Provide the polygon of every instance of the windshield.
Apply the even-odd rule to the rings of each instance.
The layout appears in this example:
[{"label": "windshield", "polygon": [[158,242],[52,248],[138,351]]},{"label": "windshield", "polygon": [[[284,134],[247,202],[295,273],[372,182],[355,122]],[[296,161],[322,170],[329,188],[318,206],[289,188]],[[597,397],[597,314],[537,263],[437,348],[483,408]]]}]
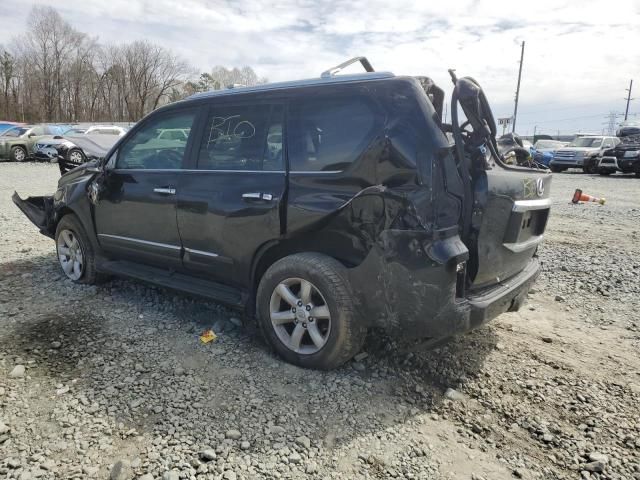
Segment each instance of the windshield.
[{"label": "windshield", "polygon": [[11,137],[19,137],[25,133],[28,129],[24,127],[14,127],[9,129],[2,133],[2,136]]},{"label": "windshield", "polygon": [[600,147],[603,139],[601,138],[585,137],[581,137],[576,139],[568,146],[573,147]]}]

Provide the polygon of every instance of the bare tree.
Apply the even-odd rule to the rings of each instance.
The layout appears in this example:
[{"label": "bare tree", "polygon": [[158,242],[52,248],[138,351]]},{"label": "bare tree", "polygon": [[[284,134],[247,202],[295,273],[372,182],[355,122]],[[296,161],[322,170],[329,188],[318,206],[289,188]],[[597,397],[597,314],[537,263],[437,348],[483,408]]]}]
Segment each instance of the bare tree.
[{"label": "bare tree", "polygon": [[73,28],[53,7],[34,6],[30,12],[25,33],[14,38],[7,49],[0,47],[0,112],[8,117],[25,121],[73,122],[82,121],[136,121],[152,110],[166,103],[175,101],[197,92],[223,88],[231,84],[253,85],[267,80],[258,77],[251,67],[234,68],[216,67],[209,73],[201,73],[198,78],[189,65],[166,48],[146,41],[117,45],[100,45],[97,40]]}]

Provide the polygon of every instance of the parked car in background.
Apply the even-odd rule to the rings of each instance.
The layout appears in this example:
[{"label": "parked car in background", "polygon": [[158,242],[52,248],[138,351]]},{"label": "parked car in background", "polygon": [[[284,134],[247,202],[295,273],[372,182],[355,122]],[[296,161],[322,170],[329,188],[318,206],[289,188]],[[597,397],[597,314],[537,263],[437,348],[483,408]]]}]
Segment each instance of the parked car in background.
[{"label": "parked car in background", "polygon": [[77,127],[73,127],[62,134],[64,135],[74,135],[85,134],[87,128]]},{"label": "parked car in background", "polygon": [[604,151],[602,156],[599,161],[597,167],[597,173],[604,175],[609,175],[617,171],[625,174],[634,173],[637,178],[640,178],[640,129],[637,134],[624,136],[619,144],[612,149]]},{"label": "parked car in background", "polygon": [[9,129],[10,128],[23,125],[23,124],[18,122],[4,121],[0,121],[0,135],[5,131]]},{"label": "parked car in background", "polygon": [[579,168],[588,173],[584,165],[586,159],[589,159],[586,164],[591,165],[591,159],[600,158],[604,150],[615,147],[620,141],[617,137],[589,135],[590,136],[580,136],[575,139],[567,146],[556,150],[549,164],[552,172],[561,172],[571,168]]},{"label": "parked car in background", "polygon": [[[205,92],[156,110],[142,120],[101,159],[73,169],[61,176],[55,195],[12,199],[42,233],[56,240],[57,259],[67,279],[89,285],[105,274],[131,277],[213,299],[256,316],[266,339],[283,358],[302,367],[331,369],[349,360],[362,347],[368,328],[377,327],[414,338],[439,339],[473,329],[504,312],[519,310],[540,270],[536,253],[549,218],[551,176],[543,170],[506,165],[497,151],[495,121],[483,91],[473,78],[451,75],[454,82],[452,110],[469,120],[441,125],[444,92],[429,79],[374,72],[366,58],[359,57],[369,74],[333,75],[353,60],[309,80]],[[187,134],[160,138],[169,129]],[[452,146],[445,133],[450,131],[456,140]]]},{"label": "parked car in background", "polygon": [[616,132],[616,136],[620,138],[624,137],[640,135],[640,121],[636,120],[628,120],[622,122]]},{"label": "parked car in background", "polygon": [[33,157],[35,144],[42,139],[50,139],[60,134],[60,126],[41,124],[32,126],[21,126],[13,127],[7,130],[0,135],[0,160],[8,160],[21,162]]},{"label": "parked car in background", "polygon": [[567,143],[555,140],[540,139],[533,146],[532,154],[535,161],[544,165],[548,166],[556,150],[567,145]]},{"label": "parked car in background", "polygon": [[89,135],[98,135],[102,134],[107,135],[116,135],[123,136],[128,130],[128,128],[115,125],[94,125],[89,127],[85,130],[84,134]]}]

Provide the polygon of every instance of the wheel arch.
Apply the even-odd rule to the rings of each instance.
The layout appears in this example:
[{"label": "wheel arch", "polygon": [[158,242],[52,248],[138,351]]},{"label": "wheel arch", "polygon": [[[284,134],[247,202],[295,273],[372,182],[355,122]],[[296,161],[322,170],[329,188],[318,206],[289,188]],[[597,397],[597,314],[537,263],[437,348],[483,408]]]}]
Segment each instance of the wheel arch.
[{"label": "wheel arch", "polygon": [[269,267],[279,260],[293,254],[311,252],[321,254],[334,259],[347,268],[351,266],[345,259],[337,257],[325,251],[319,250],[316,245],[312,246],[311,241],[303,237],[294,239],[284,240],[276,240],[263,244],[257,251],[253,258],[250,273],[250,285],[248,301],[246,307],[246,311],[249,316],[255,315],[256,311],[256,296],[259,284],[263,276]]}]

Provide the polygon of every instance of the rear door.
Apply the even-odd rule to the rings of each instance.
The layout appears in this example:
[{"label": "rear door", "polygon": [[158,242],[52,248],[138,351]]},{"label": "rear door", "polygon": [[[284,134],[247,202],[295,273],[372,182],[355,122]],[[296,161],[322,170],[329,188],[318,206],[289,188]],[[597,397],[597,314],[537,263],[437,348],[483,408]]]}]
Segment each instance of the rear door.
[{"label": "rear door", "polygon": [[139,262],[174,269],[181,268],[181,243],[176,220],[176,190],[183,164],[190,156],[192,136],[180,139],[158,139],[161,132],[169,128],[179,128],[191,133],[198,114],[198,109],[188,108],[154,115],[148,119],[125,140],[118,149],[114,167],[106,171],[105,192],[95,207],[95,217],[98,240],[105,251],[118,258],[127,258]]},{"label": "rear door", "polygon": [[281,236],[281,211],[286,183],[283,132],[285,108],[282,102],[246,102],[219,98],[216,103],[210,106],[204,128],[195,148],[197,152],[194,164],[182,177],[178,190],[178,226],[184,249],[184,267],[191,272],[211,279],[244,286],[247,282],[253,255],[260,246]]}]

